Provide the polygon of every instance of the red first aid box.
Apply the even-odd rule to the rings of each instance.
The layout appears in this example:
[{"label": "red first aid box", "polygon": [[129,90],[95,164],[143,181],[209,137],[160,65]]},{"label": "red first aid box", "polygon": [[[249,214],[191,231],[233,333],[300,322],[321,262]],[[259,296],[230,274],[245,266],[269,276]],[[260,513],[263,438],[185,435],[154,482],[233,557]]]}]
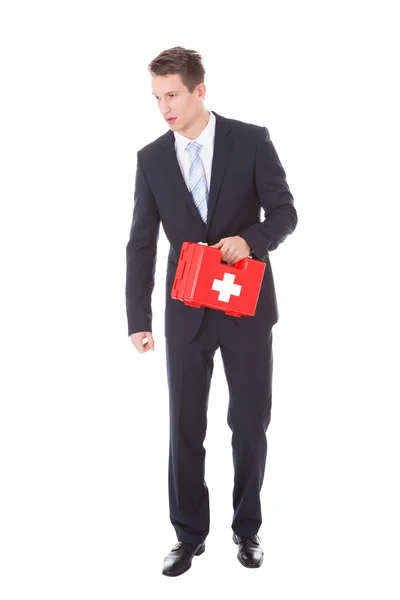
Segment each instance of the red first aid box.
[{"label": "red first aid box", "polygon": [[255,312],[265,268],[265,263],[248,257],[239,261],[234,265],[229,265],[222,262],[222,254],[220,249],[210,247],[203,243],[183,242],[171,292],[171,297],[182,301],[189,306],[197,307],[204,306],[224,311],[228,315],[239,317],[243,315],[253,316]]}]

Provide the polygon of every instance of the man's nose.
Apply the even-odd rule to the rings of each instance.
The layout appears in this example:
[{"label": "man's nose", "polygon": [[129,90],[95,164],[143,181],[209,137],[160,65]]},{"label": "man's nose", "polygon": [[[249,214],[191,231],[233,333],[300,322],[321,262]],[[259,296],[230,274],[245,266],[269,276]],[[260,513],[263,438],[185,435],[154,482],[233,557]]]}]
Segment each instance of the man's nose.
[{"label": "man's nose", "polygon": [[166,116],[170,112],[169,105],[168,103],[162,100],[161,99],[160,105],[160,109],[163,115]]}]

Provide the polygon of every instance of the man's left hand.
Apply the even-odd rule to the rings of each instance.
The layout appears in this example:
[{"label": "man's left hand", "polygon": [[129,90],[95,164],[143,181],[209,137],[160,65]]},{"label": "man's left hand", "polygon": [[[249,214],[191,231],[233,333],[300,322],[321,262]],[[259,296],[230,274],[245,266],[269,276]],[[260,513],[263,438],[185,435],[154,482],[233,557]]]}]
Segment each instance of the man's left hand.
[{"label": "man's left hand", "polygon": [[231,237],[223,238],[217,243],[209,247],[218,248],[222,251],[222,259],[230,265],[234,265],[239,261],[249,256],[251,252],[251,248],[243,238],[239,236],[233,236]]}]

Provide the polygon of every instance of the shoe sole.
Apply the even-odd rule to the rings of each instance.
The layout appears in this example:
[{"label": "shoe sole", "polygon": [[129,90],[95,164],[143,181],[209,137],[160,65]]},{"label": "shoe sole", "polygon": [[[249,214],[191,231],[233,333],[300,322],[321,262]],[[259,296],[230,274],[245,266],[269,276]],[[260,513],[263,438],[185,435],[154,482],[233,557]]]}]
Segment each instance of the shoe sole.
[{"label": "shoe sole", "polygon": [[[250,565],[244,562],[241,558],[239,554],[237,554],[237,558],[241,565],[242,565],[247,568],[258,568],[262,566],[264,556],[263,555],[260,561],[259,564],[250,564]],[[238,541],[236,540],[234,536],[233,535],[233,540],[236,545],[238,545]]]},{"label": "shoe sole", "polygon": [[[169,577],[173,577],[178,576],[184,573],[190,569],[192,565],[191,561],[190,564],[183,570],[178,573],[170,573],[162,572],[162,574]],[[205,544],[203,544],[203,546],[198,549],[195,553],[194,556],[198,556],[205,552]]]}]

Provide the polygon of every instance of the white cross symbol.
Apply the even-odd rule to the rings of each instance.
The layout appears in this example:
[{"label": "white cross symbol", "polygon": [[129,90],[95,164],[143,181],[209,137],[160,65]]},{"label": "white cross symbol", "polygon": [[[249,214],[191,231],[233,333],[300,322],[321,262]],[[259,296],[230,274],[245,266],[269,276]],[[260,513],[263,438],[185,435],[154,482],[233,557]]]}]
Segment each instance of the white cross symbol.
[{"label": "white cross symbol", "polygon": [[241,291],[242,285],[234,284],[235,274],[224,273],[224,277],[223,280],[215,279],[213,280],[212,289],[220,292],[218,298],[219,301],[229,303],[231,295],[239,296]]}]

